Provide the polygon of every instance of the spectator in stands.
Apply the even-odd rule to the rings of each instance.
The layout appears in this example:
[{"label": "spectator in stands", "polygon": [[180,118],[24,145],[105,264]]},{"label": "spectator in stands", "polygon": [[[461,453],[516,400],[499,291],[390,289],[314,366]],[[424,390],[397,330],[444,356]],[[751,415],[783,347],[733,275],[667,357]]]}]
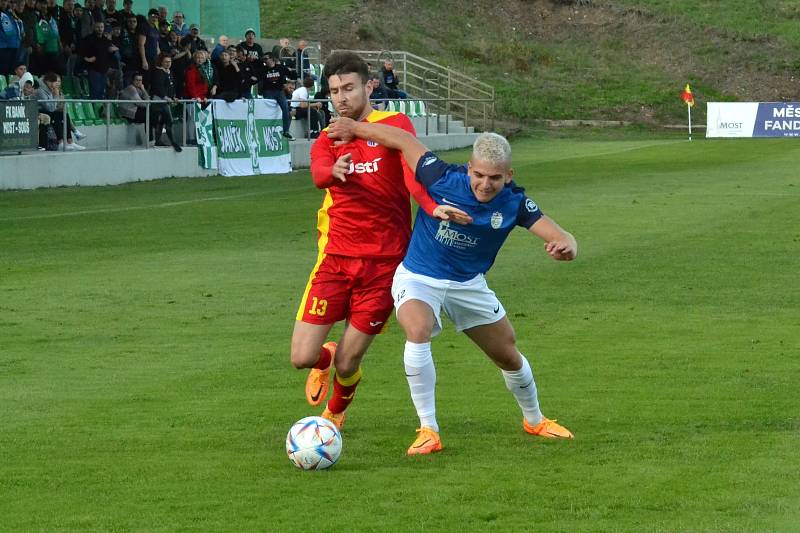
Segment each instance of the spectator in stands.
[{"label": "spectator in stands", "polygon": [[124,27],[127,16],[124,12],[116,9],[116,0],[106,0],[106,8],[103,12],[104,22],[109,23],[114,19],[119,27]]},{"label": "spectator in stands", "polygon": [[253,62],[260,62],[264,55],[262,47],[259,44],[255,42],[255,31],[251,28],[246,30],[245,35],[245,41],[239,43],[238,47],[245,51],[246,61]]},{"label": "spectator in stands", "polygon": [[93,14],[93,9],[91,8],[92,2],[91,0],[86,0],[84,7],[79,4],[75,6],[76,14],[79,20],[79,35],[81,39],[87,37],[93,33],[94,29],[94,24],[96,20]]},{"label": "spectator in stands", "polygon": [[[147,106],[146,101],[152,99],[143,85],[143,77],[139,72],[132,77],[131,84],[121,91],[119,97],[120,100],[132,100],[136,103],[122,103],[118,104],[120,115],[132,124],[146,124],[147,120]],[[155,114],[152,107],[150,113],[150,127],[148,133],[148,142],[154,142],[155,122]]]},{"label": "spectator in stands", "polygon": [[381,77],[377,74],[373,74],[370,79],[370,83],[372,88],[372,92],[369,99],[372,101],[372,107],[377,110],[384,110],[388,107],[388,103],[383,99],[388,99],[390,98],[386,90],[381,81]]},{"label": "spectator in stands", "polygon": [[305,77],[311,75],[310,66],[309,52],[306,41],[301,39],[298,43],[296,54],[296,65],[295,67],[297,79],[300,79]]},{"label": "spectator in stands", "polygon": [[242,97],[243,85],[242,75],[237,60],[233,57],[229,51],[226,50],[220,53],[217,73],[218,85],[217,96],[228,102],[231,102]]},{"label": "spectator in stands", "polygon": [[[147,106],[146,101],[150,100],[150,96],[144,87],[143,82],[143,76],[139,73],[135,73],[131,79],[131,83],[122,90],[119,95],[119,100],[132,100],[141,101],[141,103],[122,103],[118,104],[120,115],[131,123],[146,123],[146,110]],[[152,126],[149,135],[152,139]]]},{"label": "spectator in stands", "polygon": [[188,35],[189,31],[189,26],[185,22],[185,17],[184,13],[180,11],[176,11],[173,16],[172,27],[173,31],[175,31],[178,36],[181,37]]},{"label": "spectator in stands", "polygon": [[29,66],[34,59],[33,54],[33,49],[35,45],[36,24],[38,21],[38,15],[35,6],[35,0],[25,0],[23,4],[17,3],[16,15],[22,19],[24,29],[23,46],[27,54],[27,61],[25,61]]},{"label": "spectator in stands", "polygon": [[126,88],[130,83],[134,72],[138,72],[142,64],[138,48],[137,21],[136,17],[129,17],[125,20],[125,24],[118,37],[112,40],[114,44],[119,50],[123,74],[123,84]]},{"label": "spectator in stands", "polygon": [[[287,80],[284,86],[284,93],[286,96],[287,100],[291,100],[294,92],[297,86],[295,80],[287,79]],[[291,111],[291,105],[290,108]]]},{"label": "spectator in stands", "polygon": [[14,73],[8,76],[9,83],[13,83],[19,80],[28,72],[27,65],[23,63],[18,63],[14,68]]},{"label": "spectator in stands", "polygon": [[48,15],[56,20],[56,23],[60,19],[62,12],[63,8],[56,3],[56,0],[47,0],[47,9]]},{"label": "spectator in stands", "polygon": [[242,96],[248,99],[252,97],[251,88],[259,83],[259,77],[263,68],[263,64],[250,61],[247,61],[246,51],[239,47],[235,47],[235,57],[241,73],[242,79]]},{"label": "spectator in stands", "polygon": [[146,21],[139,20],[137,26],[138,38],[137,42],[138,54],[141,59],[141,67],[146,85],[151,83],[150,78],[152,74],[151,67],[155,69],[155,62],[160,53],[158,41],[159,37],[159,33],[156,28],[158,17],[158,11],[155,9],[150,9],[148,13],[148,17]]},{"label": "spectator in stands", "polygon": [[310,138],[317,138],[324,127],[323,118],[321,111],[322,105],[320,102],[310,102],[310,95],[309,91],[314,87],[314,80],[309,76],[305,76],[302,81],[302,85],[293,91],[291,105],[294,111],[295,118],[299,120],[307,119],[308,123],[308,129]]},{"label": "spectator in stands", "polygon": [[[73,141],[72,134],[73,127],[68,115],[64,113],[64,103],[55,101],[64,98],[61,89],[61,79],[59,75],[52,72],[47,72],[42,78],[42,83],[36,92],[35,97],[39,102],[40,111],[50,116],[57,138],[62,147],[69,151],[76,150],[85,150],[85,148]],[[67,137],[65,147],[63,135],[65,119],[67,124]]]},{"label": "spectator in stands", "polygon": [[171,28],[171,23],[168,18],[168,11],[167,7],[162,5],[158,7],[159,20],[158,21],[158,27],[160,30],[162,26],[166,26],[168,32]]},{"label": "spectator in stands", "polygon": [[173,57],[172,65],[171,69],[175,83],[176,95],[183,97],[185,94],[184,85],[185,87],[185,73],[192,62],[191,41],[191,37],[187,35],[179,40],[178,51]]},{"label": "spectator in stands", "polygon": [[90,11],[94,22],[100,21],[104,21],[103,9],[102,8],[103,0],[86,0],[84,8],[85,11]]},{"label": "spectator in stands", "polygon": [[159,54],[155,62],[155,67],[151,75],[151,99],[164,102],[151,105],[153,115],[152,120],[154,127],[154,137],[156,141],[156,146],[166,146],[159,141],[165,128],[166,134],[172,146],[177,153],[183,150],[174,139],[172,131],[173,122],[169,102],[174,101],[176,96],[174,80],[170,71],[172,58],[165,54]]},{"label": "spectator in stands", "polygon": [[405,99],[409,96],[403,91],[398,88],[399,81],[396,74],[393,69],[393,60],[387,58],[381,70],[381,76],[385,87],[390,98],[396,98]]},{"label": "spectator in stands", "polygon": [[19,48],[21,47],[24,28],[18,26],[12,9],[10,9],[8,0],[0,0],[0,75],[4,76],[12,72],[17,58]]},{"label": "spectator in stands", "polygon": [[12,22],[16,25],[16,30],[20,37],[20,45],[17,49],[17,53],[12,63],[17,64],[23,63],[27,64],[29,60],[29,47],[28,38],[25,32],[25,26],[23,18],[25,7],[25,0],[9,0],[9,5],[7,12],[11,18]]},{"label": "spectator in stands", "polygon": [[74,0],[64,0],[63,7],[58,23],[58,27],[64,58],[66,76],[72,76],[74,72],[80,47],[81,38],[80,33],[80,20],[76,13],[74,5]]},{"label": "spectator in stands", "polygon": [[[315,95],[315,99],[320,100],[327,100],[319,103],[322,103],[320,110],[324,117],[324,124],[327,125],[331,123],[332,115],[329,105],[330,101],[330,90],[328,84],[321,85],[320,89]],[[324,77],[321,79],[325,79]]]},{"label": "spectator in stands", "polygon": [[30,85],[31,88],[28,92],[28,96],[33,93],[33,86],[34,80],[32,74],[25,72],[19,79],[15,79],[9,83],[7,87],[4,90],[0,91],[0,100],[24,99],[25,95],[26,83]]},{"label": "spectator in stands", "polygon": [[193,62],[187,69],[185,75],[185,80],[184,95],[187,98],[203,101],[216,94],[217,86],[217,82],[214,68],[211,62],[207,60],[208,52],[201,50],[197,50],[193,55]]},{"label": "spectator in stands", "polygon": [[87,65],[88,76],[90,91],[90,98],[95,99],[105,99],[106,95],[106,87],[108,80],[108,71],[112,64],[112,55],[119,50],[108,37],[104,32],[105,26],[103,22],[96,22],[95,25],[94,33],[83,40],[81,53],[83,60]]},{"label": "spectator in stands", "polygon": [[170,40],[169,35],[170,31],[168,26],[164,25],[159,25],[159,48],[160,52],[170,54],[172,57],[173,53],[172,54],[173,47],[172,43]]},{"label": "spectator in stands", "polygon": [[49,12],[47,4],[47,0],[37,0],[35,5],[38,18],[35,28],[34,49],[34,61],[32,61],[32,70],[34,73],[55,72],[59,73],[63,71],[60,60],[61,48],[58,32],[57,21]]},{"label": "spectator in stands", "polygon": [[274,57],[269,52],[265,57],[265,63],[261,75],[261,95],[266,99],[274,99],[282,111],[283,136],[291,140],[293,139],[289,132],[291,121],[291,116],[289,110],[286,96],[284,92],[284,86],[291,72],[284,65],[276,64]]},{"label": "spectator in stands", "polygon": [[225,35],[220,35],[216,44],[214,48],[212,49],[210,59],[214,62],[218,61],[220,54],[228,47],[229,41],[228,37]]},{"label": "spectator in stands", "polygon": [[123,18],[126,20],[131,17],[136,17],[136,15],[133,11],[133,0],[123,0],[123,8],[121,12]]},{"label": "spectator in stands", "polygon": [[277,44],[273,46],[272,51],[273,56],[278,62],[283,63],[284,55],[292,55],[290,48],[290,42],[288,38],[284,37],[285,38],[280,38]]},{"label": "spectator in stands", "polygon": [[187,37],[190,38],[191,46],[191,54],[199,50],[207,50],[207,47],[205,41],[199,37],[200,30],[198,24],[192,24],[190,27],[190,31]]}]

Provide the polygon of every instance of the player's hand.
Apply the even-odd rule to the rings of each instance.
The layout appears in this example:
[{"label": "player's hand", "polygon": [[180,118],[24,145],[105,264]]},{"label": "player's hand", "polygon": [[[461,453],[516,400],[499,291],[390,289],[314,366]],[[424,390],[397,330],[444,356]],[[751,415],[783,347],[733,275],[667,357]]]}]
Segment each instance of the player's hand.
[{"label": "player's hand", "polygon": [[553,259],[563,261],[570,261],[576,258],[576,251],[569,242],[552,241],[544,243],[545,250]]},{"label": "player's hand", "polygon": [[473,219],[464,211],[450,205],[437,205],[433,212],[434,217],[441,220],[449,220],[459,224],[464,225],[472,222]]},{"label": "player's hand", "polygon": [[332,119],[328,129],[328,137],[335,140],[334,146],[339,146],[350,143],[356,138],[355,129],[357,122],[347,117],[340,116]]},{"label": "player's hand", "polygon": [[338,179],[343,182],[347,182],[346,177],[347,173],[349,173],[352,156],[348,153],[349,154],[345,154],[338,158],[336,162],[332,168],[332,174],[334,178]]}]

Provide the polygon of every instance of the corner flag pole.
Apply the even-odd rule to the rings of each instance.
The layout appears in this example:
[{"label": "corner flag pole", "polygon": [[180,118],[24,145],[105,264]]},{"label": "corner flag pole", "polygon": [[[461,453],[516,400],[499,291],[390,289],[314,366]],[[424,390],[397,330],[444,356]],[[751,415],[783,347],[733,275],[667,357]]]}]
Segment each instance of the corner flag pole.
[{"label": "corner flag pole", "polygon": [[689,141],[693,140],[692,139],[691,110],[691,109],[694,104],[694,97],[691,91],[689,84],[687,84],[683,90],[680,95],[681,99],[687,104],[688,119],[688,123]]}]

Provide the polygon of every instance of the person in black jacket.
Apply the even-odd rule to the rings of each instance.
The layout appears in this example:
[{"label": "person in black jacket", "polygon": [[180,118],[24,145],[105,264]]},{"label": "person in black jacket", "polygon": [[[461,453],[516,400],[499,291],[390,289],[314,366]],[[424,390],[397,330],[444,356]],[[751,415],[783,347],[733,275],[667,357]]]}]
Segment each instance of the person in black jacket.
[{"label": "person in black jacket", "polygon": [[226,50],[220,53],[217,68],[218,86],[217,93],[217,97],[221,98],[228,102],[231,102],[242,97],[243,85],[242,75],[237,60],[231,57],[231,54]]},{"label": "person in black jacket", "polygon": [[405,99],[409,97],[405,92],[399,89],[399,81],[395,72],[393,69],[393,62],[390,58],[384,61],[384,65],[381,70],[381,75],[383,80],[383,84],[390,98],[396,98]]},{"label": "person in black jacket", "polygon": [[282,110],[283,136],[291,140],[293,139],[289,132],[291,121],[291,116],[289,111],[288,102],[284,90],[284,86],[286,82],[292,75],[291,71],[281,64],[277,64],[271,53],[265,54],[264,67],[260,75],[261,83],[261,94],[264,99],[274,99]]},{"label": "person in black jacket", "polygon": [[95,22],[94,33],[83,39],[81,46],[81,53],[83,60],[87,65],[89,83],[90,87],[90,98],[95,99],[106,99],[107,74],[112,62],[113,53],[119,50],[105,34],[105,26],[103,22]]},{"label": "person in black jacket", "polygon": [[156,60],[156,67],[152,72],[150,92],[151,99],[163,101],[167,103],[153,104],[153,127],[155,131],[156,146],[167,146],[159,142],[162,133],[162,129],[166,129],[167,136],[172,146],[176,152],[181,152],[182,148],[174,139],[172,131],[173,122],[168,102],[175,101],[175,84],[170,70],[172,62],[172,58],[169,55],[161,53]]}]

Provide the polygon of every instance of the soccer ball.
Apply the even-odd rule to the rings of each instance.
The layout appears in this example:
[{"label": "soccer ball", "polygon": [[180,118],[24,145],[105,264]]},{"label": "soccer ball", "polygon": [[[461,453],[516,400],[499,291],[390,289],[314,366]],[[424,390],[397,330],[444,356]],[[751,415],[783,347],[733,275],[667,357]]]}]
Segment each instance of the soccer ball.
[{"label": "soccer ball", "polygon": [[333,422],[321,417],[310,416],[297,421],[289,430],[286,440],[286,448],[289,460],[297,467],[306,470],[316,470],[325,469],[335,464],[339,457],[342,449],[342,440],[340,432]]}]

